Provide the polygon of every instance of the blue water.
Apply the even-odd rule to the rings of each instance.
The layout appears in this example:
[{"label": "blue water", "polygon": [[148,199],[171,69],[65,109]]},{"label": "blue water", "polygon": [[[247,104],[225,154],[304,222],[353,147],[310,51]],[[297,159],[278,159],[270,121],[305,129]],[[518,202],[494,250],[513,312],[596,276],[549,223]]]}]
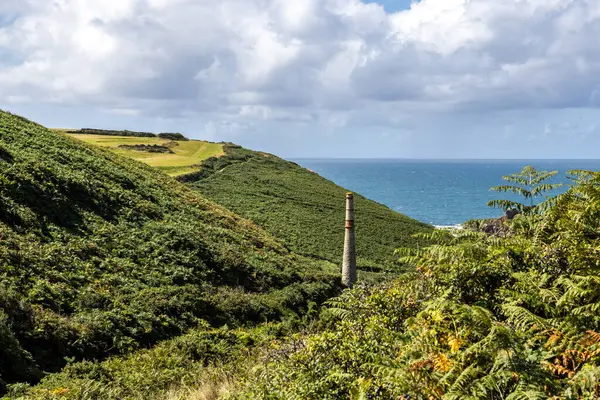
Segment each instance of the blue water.
[{"label": "blue water", "polygon": [[564,177],[566,171],[574,169],[600,170],[600,160],[419,160],[357,159],[351,160],[329,159],[300,159],[294,161],[343,187],[363,195],[415,219],[435,225],[454,225],[473,219],[499,217],[503,211],[485,206],[490,199],[515,198],[505,194],[489,191],[490,187],[504,184],[502,176],[517,172],[527,165],[531,165],[540,170],[559,170],[557,181],[567,183]]}]

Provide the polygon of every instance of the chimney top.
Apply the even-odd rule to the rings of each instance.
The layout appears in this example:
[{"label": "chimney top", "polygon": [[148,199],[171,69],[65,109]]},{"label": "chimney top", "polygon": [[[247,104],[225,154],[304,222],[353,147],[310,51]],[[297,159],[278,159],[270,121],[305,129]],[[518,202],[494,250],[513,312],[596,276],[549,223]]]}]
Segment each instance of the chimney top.
[{"label": "chimney top", "polygon": [[351,192],[347,192],[346,194],[346,198],[353,198],[353,193]]}]

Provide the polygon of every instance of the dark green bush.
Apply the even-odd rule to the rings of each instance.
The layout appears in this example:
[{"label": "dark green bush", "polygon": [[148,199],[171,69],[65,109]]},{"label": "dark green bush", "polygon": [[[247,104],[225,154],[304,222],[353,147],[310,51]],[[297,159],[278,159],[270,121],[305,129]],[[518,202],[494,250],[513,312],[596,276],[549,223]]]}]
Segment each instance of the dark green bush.
[{"label": "dark green bush", "polygon": [[153,133],[147,132],[140,132],[125,130],[108,130],[88,128],[84,128],[78,130],[70,131],[67,133],[76,134],[87,134],[96,135],[115,136],[138,137],[157,137],[157,135]]},{"label": "dark green bush", "polygon": [[21,386],[13,387],[11,399],[46,399],[55,396],[65,399],[93,399],[112,400],[162,398],[169,389],[175,388],[179,385],[193,385],[212,367],[216,374],[235,371],[236,364],[248,361],[253,357],[253,347],[265,344],[287,332],[282,324],[269,324],[251,329],[211,329],[205,324],[201,324],[198,328],[185,335],[159,344],[152,349],[139,351],[126,357],[113,357],[103,362],[83,361],[67,365],[62,372],[48,376],[38,385],[32,388]]},{"label": "dark green bush", "polygon": [[21,347],[19,341],[12,330],[10,318],[0,309],[0,391],[5,391],[7,382],[30,381],[41,378],[41,372],[34,363],[33,359],[29,353]]},{"label": "dark green bush", "polygon": [[158,136],[160,138],[167,139],[175,141],[189,141],[189,139],[180,133],[159,133]]}]

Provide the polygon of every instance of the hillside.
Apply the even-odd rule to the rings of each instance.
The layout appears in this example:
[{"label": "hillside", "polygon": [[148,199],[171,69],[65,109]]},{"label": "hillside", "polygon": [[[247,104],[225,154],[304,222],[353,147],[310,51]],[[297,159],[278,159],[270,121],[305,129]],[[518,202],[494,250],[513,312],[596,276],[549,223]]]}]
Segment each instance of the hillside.
[{"label": "hillside", "polygon": [[[436,245],[419,249],[406,249],[400,253],[417,269],[390,284],[347,291],[329,303],[330,308],[321,315],[328,321],[326,329],[291,340],[283,348],[263,356],[264,364],[255,367],[243,381],[244,389],[227,399],[438,399],[507,400],[536,399],[593,400],[600,396],[600,279],[600,172],[572,171],[570,178],[573,184],[568,191],[537,206],[530,206],[513,220],[502,219],[502,231],[492,235],[477,231],[437,232],[430,237]],[[545,194],[553,187],[546,182],[554,173],[540,173],[525,168],[526,176],[543,177],[534,184]],[[522,174],[508,175],[509,187],[520,188],[527,203],[526,181],[515,186],[513,178]]]},{"label": "hillside", "polygon": [[211,157],[217,157],[223,154],[223,144],[195,140],[173,141],[165,138],[157,137],[124,136],[68,133],[73,137],[91,144],[108,148],[118,154],[140,161],[157,168],[172,176],[185,174],[197,171],[201,162]]},{"label": "hillside", "polygon": [[326,308],[300,332],[292,335],[282,325],[266,324],[251,330],[199,330],[128,357],[116,357],[99,364],[83,363],[72,364],[61,373],[49,376],[38,386],[14,391],[23,398],[48,399],[54,393],[66,399],[97,398],[113,400],[150,398],[163,399],[308,399],[467,399],[480,400],[561,399],[570,400],[597,399],[600,392],[600,262],[600,172],[571,171],[571,189],[513,218],[498,220],[504,226],[499,234],[487,234],[478,230],[437,231],[424,235],[432,246],[399,250],[399,256],[416,269],[377,286],[358,286],[329,301]]},{"label": "hillside", "polygon": [[[340,263],[344,238],[345,194],[347,190],[296,164],[269,154],[250,151],[234,145],[225,145],[226,156],[206,160],[198,173],[178,177],[209,198],[251,220],[284,241],[294,251],[312,258],[327,260],[334,263]],[[358,194],[355,199],[358,265],[364,269],[378,269],[383,265],[389,265],[394,259],[394,250],[399,247],[416,245],[413,233],[430,231],[432,227],[409,218]]]},{"label": "hillside", "polygon": [[[290,250],[311,258],[339,264],[342,257],[345,213],[344,206],[346,189],[296,164],[270,154],[252,151],[230,143],[218,145],[218,154],[208,157],[198,165],[193,165],[194,171],[182,174],[186,167],[170,170],[165,166],[159,168],[178,172],[177,178],[213,201],[256,223],[282,241]],[[394,250],[401,246],[413,246],[418,242],[412,237],[414,233],[432,231],[432,227],[405,216],[358,194],[355,198],[357,233],[357,251],[359,268],[368,271],[394,270]],[[171,156],[118,149],[121,144],[152,144],[161,139],[150,137],[101,136],[85,134],[72,136],[92,144],[105,147],[112,151],[154,165],[158,163],[148,161]],[[190,141],[189,144],[205,142]]]},{"label": "hillside", "polygon": [[176,336],[206,321],[214,326],[226,324],[233,325],[276,319],[292,311],[303,311],[310,301],[321,301],[338,292],[338,271],[334,264],[312,260],[289,251],[282,243],[250,221],[238,216],[151,167],[52,131],[23,118],[0,111],[0,344],[0,394],[7,383],[39,380],[44,372],[58,371],[68,360],[96,360],[150,346],[159,341]]}]

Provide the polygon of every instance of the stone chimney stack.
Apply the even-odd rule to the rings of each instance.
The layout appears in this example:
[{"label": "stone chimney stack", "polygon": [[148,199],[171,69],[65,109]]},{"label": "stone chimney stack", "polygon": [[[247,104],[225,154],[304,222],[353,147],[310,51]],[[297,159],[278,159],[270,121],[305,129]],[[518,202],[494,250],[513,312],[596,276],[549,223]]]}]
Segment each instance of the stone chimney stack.
[{"label": "stone chimney stack", "polygon": [[355,246],[354,215],[354,197],[352,193],[347,193],[346,198],[346,212],[345,235],[344,252],[342,270],[342,282],[347,288],[352,288],[357,279],[356,253]]}]

